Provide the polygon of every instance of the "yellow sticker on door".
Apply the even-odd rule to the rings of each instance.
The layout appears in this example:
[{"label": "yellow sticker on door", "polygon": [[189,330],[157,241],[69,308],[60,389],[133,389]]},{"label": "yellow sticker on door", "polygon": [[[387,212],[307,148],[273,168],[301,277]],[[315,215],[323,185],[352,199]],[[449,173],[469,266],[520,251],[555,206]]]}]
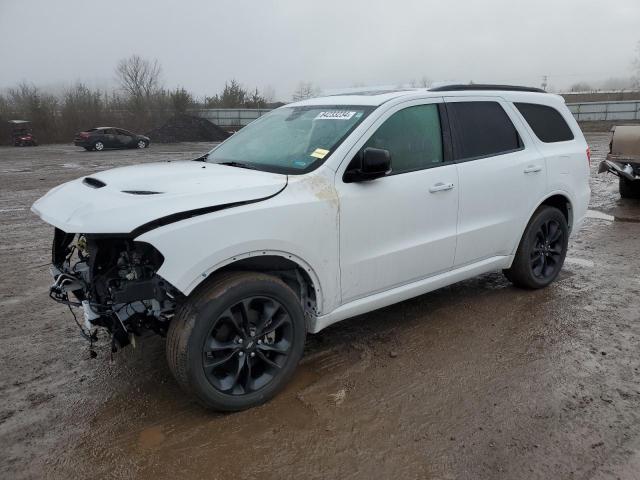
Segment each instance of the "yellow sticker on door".
[{"label": "yellow sticker on door", "polygon": [[329,152],[329,150],[318,148],[317,148],[309,155],[311,156],[319,159],[323,159]]}]

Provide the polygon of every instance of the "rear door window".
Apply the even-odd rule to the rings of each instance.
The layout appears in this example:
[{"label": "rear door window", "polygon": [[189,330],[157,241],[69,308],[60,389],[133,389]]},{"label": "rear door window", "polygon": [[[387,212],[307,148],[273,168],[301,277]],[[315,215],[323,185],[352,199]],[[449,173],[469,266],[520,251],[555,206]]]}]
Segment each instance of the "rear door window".
[{"label": "rear door window", "polygon": [[531,128],[539,140],[546,143],[552,143],[573,140],[574,136],[570,128],[560,113],[555,108],[545,105],[526,103],[514,103],[514,104]]},{"label": "rear door window", "polygon": [[451,116],[456,150],[456,159],[461,160],[469,160],[503,154],[521,149],[523,145],[517,130],[504,110],[498,102],[486,101],[475,101],[471,102],[457,102],[447,103],[447,109]]}]

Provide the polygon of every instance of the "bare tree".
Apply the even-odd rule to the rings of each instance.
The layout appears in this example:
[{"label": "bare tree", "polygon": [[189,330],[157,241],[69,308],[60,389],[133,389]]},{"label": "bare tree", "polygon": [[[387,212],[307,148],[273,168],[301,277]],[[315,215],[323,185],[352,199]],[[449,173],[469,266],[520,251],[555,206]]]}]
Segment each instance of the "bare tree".
[{"label": "bare tree", "polygon": [[419,86],[423,88],[427,88],[430,87],[431,83],[431,81],[428,77],[423,75],[419,81]]},{"label": "bare tree", "polygon": [[59,103],[58,99],[53,95],[42,91],[34,85],[22,81],[16,88],[10,88],[8,91],[8,100],[13,108],[15,114],[19,115],[32,122],[34,130],[38,132],[38,136],[46,141],[50,141],[55,133],[56,125],[56,113],[58,109]]},{"label": "bare tree", "polygon": [[593,86],[586,82],[582,81],[575,83],[570,87],[570,92],[589,92],[594,90]]},{"label": "bare tree", "polygon": [[192,94],[182,87],[177,87],[174,91],[170,92],[169,95],[171,102],[172,109],[175,114],[182,114],[186,113],[188,109],[193,107],[196,103],[194,98]]},{"label": "bare tree", "polygon": [[292,98],[294,102],[303,100],[315,97],[319,94],[319,89],[312,84],[312,82],[300,82],[298,86],[294,92]]},{"label": "bare tree", "polygon": [[130,57],[119,61],[116,67],[116,75],[121,87],[131,98],[136,99],[149,98],[160,90],[160,83],[161,67],[157,60],[152,61],[145,59],[138,55],[133,55]]},{"label": "bare tree", "polygon": [[250,94],[245,104],[247,108],[264,108],[267,102],[263,96],[262,96],[257,88]]},{"label": "bare tree", "polygon": [[633,88],[633,78],[613,77],[603,81],[600,86],[604,90],[621,90]]},{"label": "bare tree", "polygon": [[262,97],[264,98],[265,102],[270,103],[274,102],[276,98],[276,92],[273,86],[271,85],[266,85],[262,90]]}]

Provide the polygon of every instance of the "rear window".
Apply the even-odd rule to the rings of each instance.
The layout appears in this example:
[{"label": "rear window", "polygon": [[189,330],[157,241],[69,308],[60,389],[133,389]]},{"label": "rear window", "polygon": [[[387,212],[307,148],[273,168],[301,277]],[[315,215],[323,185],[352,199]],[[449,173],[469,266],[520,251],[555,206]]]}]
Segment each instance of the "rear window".
[{"label": "rear window", "polygon": [[555,108],[544,105],[525,103],[514,103],[535,134],[542,142],[549,143],[559,142],[573,140],[574,136],[570,128],[560,113]]},{"label": "rear window", "polygon": [[508,153],[522,148],[522,142],[515,127],[504,110],[498,102],[479,101],[477,102],[455,102],[447,104],[447,110],[451,113],[456,141],[457,153],[457,159],[465,160]]}]

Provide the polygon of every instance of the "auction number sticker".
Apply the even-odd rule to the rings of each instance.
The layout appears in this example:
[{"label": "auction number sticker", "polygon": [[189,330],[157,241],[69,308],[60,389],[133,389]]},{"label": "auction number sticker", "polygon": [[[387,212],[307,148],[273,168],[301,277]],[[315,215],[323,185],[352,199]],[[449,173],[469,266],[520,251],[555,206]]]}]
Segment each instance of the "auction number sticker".
[{"label": "auction number sticker", "polygon": [[357,112],[351,111],[325,111],[320,113],[314,118],[317,120],[348,120],[352,118]]},{"label": "auction number sticker", "polygon": [[319,159],[323,159],[329,152],[329,150],[324,149],[320,148],[316,148],[310,155],[311,156]]}]

